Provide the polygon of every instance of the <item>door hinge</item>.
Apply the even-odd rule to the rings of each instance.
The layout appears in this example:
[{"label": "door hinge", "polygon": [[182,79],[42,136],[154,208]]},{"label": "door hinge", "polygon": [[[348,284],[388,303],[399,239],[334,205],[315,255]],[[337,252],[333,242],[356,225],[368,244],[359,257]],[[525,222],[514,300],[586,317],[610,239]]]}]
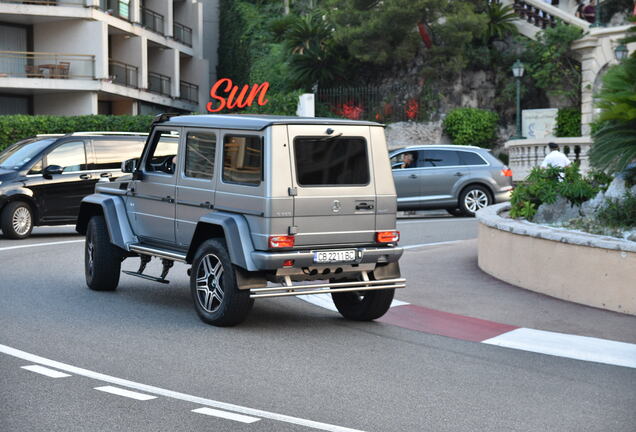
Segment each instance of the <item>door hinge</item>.
[{"label": "door hinge", "polygon": [[288,234],[290,235],[294,235],[298,233],[298,227],[296,226],[289,226],[288,229]]},{"label": "door hinge", "polygon": [[291,196],[297,196],[297,188],[295,187],[289,187],[288,190],[288,195]]}]

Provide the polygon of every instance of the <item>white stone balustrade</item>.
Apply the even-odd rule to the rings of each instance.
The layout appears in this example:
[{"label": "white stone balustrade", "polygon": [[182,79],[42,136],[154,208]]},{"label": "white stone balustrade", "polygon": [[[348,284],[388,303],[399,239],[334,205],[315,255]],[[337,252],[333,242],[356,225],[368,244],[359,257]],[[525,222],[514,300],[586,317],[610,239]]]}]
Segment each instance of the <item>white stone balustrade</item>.
[{"label": "white stone balustrade", "polygon": [[553,142],[559,145],[559,150],[567,154],[568,158],[573,161],[579,161],[581,172],[585,175],[589,169],[589,159],[588,155],[592,144],[592,139],[588,136],[583,137],[553,138],[509,140],[505,144],[505,148],[508,152],[509,156],[509,166],[513,172],[513,181],[521,181],[525,179],[533,167],[540,165],[544,158],[549,152],[548,143]]}]

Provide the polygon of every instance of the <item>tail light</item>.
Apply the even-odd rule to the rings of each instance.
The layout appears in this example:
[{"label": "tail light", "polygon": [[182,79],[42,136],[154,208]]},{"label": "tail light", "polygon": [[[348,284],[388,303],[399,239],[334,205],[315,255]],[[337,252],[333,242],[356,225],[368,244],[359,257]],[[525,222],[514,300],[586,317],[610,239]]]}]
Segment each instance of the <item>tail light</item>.
[{"label": "tail light", "polygon": [[381,232],[377,232],[376,235],[376,242],[379,243],[391,243],[398,242],[399,240],[399,231],[383,231]]},{"label": "tail light", "polygon": [[511,169],[506,167],[505,168],[501,170],[501,175],[507,177],[512,177],[513,174]]},{"label": "tail light", "polygon": [[295,242],[295,237],[292,235],[275,235],[269,237],[268,243],[270,248],[286,248],[293,247]]}]

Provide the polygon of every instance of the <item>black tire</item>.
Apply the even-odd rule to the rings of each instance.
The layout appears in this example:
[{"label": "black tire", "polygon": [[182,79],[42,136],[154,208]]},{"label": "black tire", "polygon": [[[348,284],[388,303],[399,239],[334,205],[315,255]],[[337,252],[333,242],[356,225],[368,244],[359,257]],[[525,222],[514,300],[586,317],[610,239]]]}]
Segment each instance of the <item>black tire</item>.
[{"label": "black tire", "polygon": [[474,217],[477,210],[483,208],[492,204],[493,200],[489,191],[486,187],[478,185],[470,185],[464,189],[460,195],[458,205],[459,203],[459,209],[464,216]]},{"label": "black tire", "polygon": [[98,215],[92,217],[87,226],[85,246],[85,274],[87,286],[92,290],[99,291],[114,291],[117,287],[120,276],[122,257],[122,251],[110,242],[107,226],[103,216]]},{"label": "black tire", "polygon": [[[357,321],[370,321],[382,317],[390,308],[394,295],[395,289],[378,290],[355,292],[332,293],[331,295],[337,309],[344,318]],[[345,280],[337,280],[341,283]]]},{"label": "black tire", "polygon": [[23,239],[29,237],[33,228],[33,211],[28,203],[21,201],[14,201],[7,204],[2,211],[0,218],[0,227],[5,237],[12,239]]},{"label": "black tire", "polygon": [[464,216],[464,213],[458,208],[454,209],[446,209],[446,210],[449,214],[453,216],[458,217]]},{"label": "black tire", "polygon": [[225,243],[221,240],[211,239],[202,243],[195,254],[190,275],[191,294],[196,312],[202,321],[208,324],[216,326],[231,326],[239,324],[245,320],[253,305],[249,290],[239,290],[233,265],[231,261]]}]

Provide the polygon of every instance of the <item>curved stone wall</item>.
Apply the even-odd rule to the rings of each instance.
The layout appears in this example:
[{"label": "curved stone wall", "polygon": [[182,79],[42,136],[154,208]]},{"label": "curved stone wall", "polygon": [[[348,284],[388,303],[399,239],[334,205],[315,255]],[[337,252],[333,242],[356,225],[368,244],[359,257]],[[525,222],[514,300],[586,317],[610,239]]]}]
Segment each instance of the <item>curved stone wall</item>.
[{"label": "curved stone wall", "polygon": [[509,202],[480,210],[476,215],[479,221],[478,262],[480,268],[491,275],[516,286],[566,300],[618,312],[636,315],[636,242],[554,228],[502,217],[500,213],[510,209]]}]

